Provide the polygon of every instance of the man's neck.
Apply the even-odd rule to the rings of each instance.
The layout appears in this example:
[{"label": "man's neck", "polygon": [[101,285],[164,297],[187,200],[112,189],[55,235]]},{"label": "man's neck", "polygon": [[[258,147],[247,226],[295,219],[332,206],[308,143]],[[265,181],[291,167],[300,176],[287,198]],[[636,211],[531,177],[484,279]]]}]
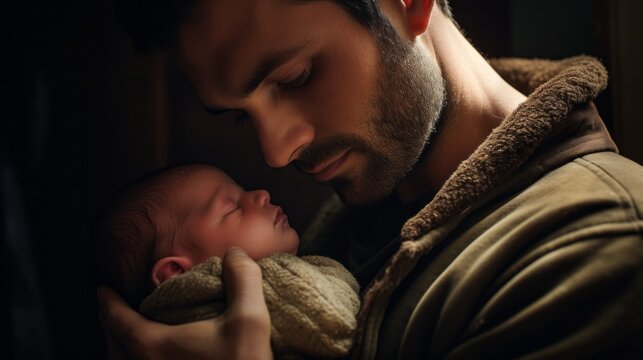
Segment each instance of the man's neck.
[{"label": "man's neck", "polygon": [[525,96],[505,82],[491,67],[487,62],[464,37],[453,23],[437,10],[432,17],[429,29],[419,40],[418,45],[424,47],[436,57],[446,84],[448,102],[444,110],[438,130],[430,140],[426,153],[407,177],[395,190],[404,203],[436,193],[463,160],[469,157],[473,152],[487,137],[519,104],[525,100]]}]

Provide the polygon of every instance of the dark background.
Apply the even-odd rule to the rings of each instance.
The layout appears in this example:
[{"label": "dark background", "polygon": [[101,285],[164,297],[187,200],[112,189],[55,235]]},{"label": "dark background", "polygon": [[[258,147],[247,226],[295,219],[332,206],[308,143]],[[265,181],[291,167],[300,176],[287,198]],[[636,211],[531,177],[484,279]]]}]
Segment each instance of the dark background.
[{"label": "dark background", "polygon": [[[219,166],[248,188],[264,187],[270,191],[275,202],[284,205],[295,227],[303,230],[318,203],[330,193],[291,169],[273,170],[264,165],[250,126],[236,127],[232,121],[216,122],[202,111],[189,86],[175,66],[162,55],[146,57],[136,54],[114,21],[109,0],[79,1],[10,0],[2,12],[3,31],[1,135],[2,195],[2,251],[4,262],[2,321],[10,336],[0,337],[8,358],[100,358],[104,350],[97,318],[97,309],[91,272],[89,230],[97,210],[116,189],[145,172],[169,164],[184,162],[207,162]],[[641,112],[642,58],[640,48],[642,29],[636,14],[641,14],[641,2],[634,0],[494,1],[450,0],[456,18],[474,44],[488,57],[509,56],[557,58],[584,53],[600,57],[611,71],[610,88],[598,98],[599,109],[624,154],[643,163]]]}]

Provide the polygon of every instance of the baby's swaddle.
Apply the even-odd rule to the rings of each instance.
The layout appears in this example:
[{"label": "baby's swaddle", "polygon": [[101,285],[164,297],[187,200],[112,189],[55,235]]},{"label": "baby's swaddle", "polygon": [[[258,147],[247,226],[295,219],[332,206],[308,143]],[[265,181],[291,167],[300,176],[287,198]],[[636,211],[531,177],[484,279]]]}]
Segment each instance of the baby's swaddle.
[{"label": "baby's swaddle", "polygon": [[[327,257],[313,256],[299,257],[285,253],[278,253],[257,261],[262,271],[264,295],[271,318],[271,341],[275,355],[302,355],[324,358],[343,357],[350,352],[356,328],[356,315],[359,308],[358,283],[341,264]],[[216,317],[224,311],[226,299],[222,276],[221,258],[213,257],[195,267],[190,271],[172,278],[162,284],[141,303],[140,311],[150,319],[170,324],[178,324]]]}]

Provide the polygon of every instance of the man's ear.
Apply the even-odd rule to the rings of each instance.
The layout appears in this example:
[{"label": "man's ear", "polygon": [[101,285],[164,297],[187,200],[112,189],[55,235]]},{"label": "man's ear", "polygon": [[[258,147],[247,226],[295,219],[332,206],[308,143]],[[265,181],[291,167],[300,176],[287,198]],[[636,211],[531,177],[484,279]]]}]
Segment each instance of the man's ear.
[{"label": "man's ear", "polygon": [[165,257],[157,261],[154,265],[151,273],[152,281],[156,287],[172,277],[190,270],[193,266],[192,260],[184,256],[168,256],[170,257]]},{"label": "man's ear", "polygon": [[406,22],[409,33],[414,36],[419,36],[427,30],[429,23],[435,4],[436,0],[402,0],[405,8],[406,18]]}]

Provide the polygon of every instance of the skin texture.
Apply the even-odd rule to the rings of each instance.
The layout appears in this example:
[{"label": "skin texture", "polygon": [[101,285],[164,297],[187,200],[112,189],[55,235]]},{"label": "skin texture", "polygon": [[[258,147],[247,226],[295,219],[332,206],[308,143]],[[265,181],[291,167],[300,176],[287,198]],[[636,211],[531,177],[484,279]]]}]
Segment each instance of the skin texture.
[{"label": "skin texture", "polygon": [[[377,4],[410,50],[404,54],[408,62],[385,65],[377,37],[348,16],[338,5],[328,1],[299,2],[255,0],[218,0],[199,2],[193,18],[179,30],[178,58],[204,104],[212,110],[232,109],[250,120],[257,134],[266,163],[274,167],[282,167],[292,163],[309,172],[319,181],[333,184],[347,202],[358,203],[373,201],[388,189],[396,192],[402,201],[410,201],[435,193],[455,169],[525,97],[504,82],[431,0],[380,0]],[[248,333],[240,331],[248,324],[265,321],[265,306],[246,296],[262,292],[250,257],[236,257],[243,266],[228,268],[236,276],[225,283],[238,292],[224,317],[239,320],[231,323],[210,322],[197,338],[186,336],[201,325],[185,324],[179,329],[145,321],[110,291],[100,294],[103,311],[108,314],[104,327],[108,337],[115,338],[136,357],[172,358],[184,354],[206,358],[220,358],[229,354],[231,358],[261,359],[270,358],[269,327],[254,327]],[[378,120],[391,125],[404,117],[384,113],[386,108],[396,115],[407,102],[432,110],[416,116],[422,125],[412,151],[422,155],[415,164],[399,166],[390,177],[374,164],[378,153],[387,158],[400,151],[400,144],[379,141]],[[300,50],[272,70],[254,87],[247,87],[261,61],[283,48],[284,44],[294,45]],[[404,72],[403,67],[418,70],[410,77],[421,80],[419,86],[408,84],[405,95],[397,97],[386,89],[386,70],[395,76]],[[439,70],[447,96],[446,108],[440,113],[443,104],[424,90],[439,83],[427,75]],[[373,174],[373,170],[384,179],[376,188],[369,188],[360,180],[361,174]],[[252,343],[257,354],[234,354],[235,345]],[[436,122],[440,122],[440,130],[431,137],[430,146],[424,146]],[[229,336],[227,346],[221,347],[222,330]],[[301,75],[307,73],[309,77],[303,87]],[[141,338],[141,333],[155,336]],[[394,178],[408,172],[404,178]],[[370,145],[360,148],[357,143]]]},{"label": "skin texture", "polygon": [[194,166],[195,170],[179,182],[175,182],[166,201],[166,206],[160,209],[155,220],[159,229],[155,249],[155,262],[151,274],[153,283],[157,286],[171,277],[189,270],[195,265],[213,256],[223,257],[226,250],[232,247],[240,247],[255,261],[277,252],[288,252],[295,255],[300,237],[289,225],[287,219],[281,208],[270,203],[270,194],[264,190],[246,191],[224,173],[216,169],[204,166]]},{"label": "skin texture", "polygon": [[272,359],[272,352],[270,346],[270,318],[264,299],[261,280],[261,271],[258,265],[239,248],[231,248],[225,255],[223,261],[223,275],[229,307],[223,315],[214,319],[173,326],[156,323],[148,320],[128,306],[124,300],[109,288],[99,287],[97,295],[101,306],[100,318],[106,335],[109,359],[200,359]]},{"label": "skin texture", "polygon": [[[218,27],[211,29],[206,25],[214,23],[226,28],[240,29],[223,10],[228,1],[204,4],[203,17],[183,26],[181,30],[181,61],[204,103],[211,109],[240,109],[256,129],[266,161],[270,166],[281,167],[293,162],[300,170],[313,174],[318,181],[332,185],[343,199],[350,204],[363,204],[373,202],[392,192],[394,188],[409,172],[425,147],[441,113],[444,104],[445,88],[436,62],[408,40],[399,36],[387,22],[373,34],[357,23],[336,3],[323,1],[295,4],[284,2],[239,2],[235,10],[256,21],[256,26],[230,37]],[[288,52],[291,56],[275,65],[260,84],[250,91],[243,91],[258,65],[280,52]],[[293,21],[283,22],[284,17]]]}]

